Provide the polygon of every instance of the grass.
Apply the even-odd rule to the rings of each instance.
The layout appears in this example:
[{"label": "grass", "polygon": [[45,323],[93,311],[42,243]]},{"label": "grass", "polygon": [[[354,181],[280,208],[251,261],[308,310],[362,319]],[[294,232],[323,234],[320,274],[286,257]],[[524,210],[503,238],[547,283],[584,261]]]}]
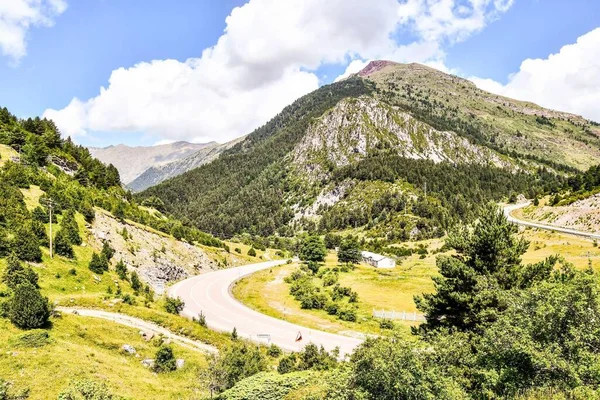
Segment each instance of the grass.
[{"label": "grass", "polygon": [[[141,365],[141,360],[154,357],[157,347],[153,344],[142,339],[137,330],[102,320],[65,314],[62,318],[54,319],[52,329],[47,330],[48,340],[32,342],[23,338],[23,332],[14,327],[6,320],[0,319],[0,377],[13,383],[15,389],[30,389],[30,399],[55,398],[71,381],[85,378],[107,382],[113,393],[129,398],[144,399],[165,399],[198,398],[206,393],[206,385],[198,377],[199,371],[206,367],[206,359],[202,354],[173,344],[175,356],[186,360],[183,369],[170,373],[156,374]],[[136,349],[138,356],[123,354],[120,349],[125,344],[129,344]]]},{"label": "grass", "polygon": [[[236,298],[250,307],[265,314],[311,328],[355,336],[362,334],[382,334],[378,320],[371,317],[373,309],[381,309],[412,312],[417,310],[412,296],[434,290],[430,277],[437,273],[434,256],[430,255],[421,260],[417,254],[407,258],[394,269],[381,270],[365,265],[359,265],[353,271],[339,274],[339,283],[344,286],[349,286],[359,294],[357,322],[342,321],[322,310],[302,310],[299,304],[289,293],[289,285],[282,280],[297,268],[298,264],[290,264],[268,270],[264,270],[243,279],[237,283],[233,289],[233,293]],[[324,267],[335,267],[338,259],[334,253],[329,253]],[[400,332],[407,333],[412,322],[395,321]]]},{"label": "grass", "polygon": [[17,157],[19,156],[18,152],[13,149],[9,146],[1,144],[0,145],[0,167],[4,165],[5,162],[11,159],[11,157]]},{"label": "grass", "polygon": [[[377,320],[372,318],[372,309],[384,309],[410,313],[417,311],[413,296],[433,291],[434,287],[431,277],[437,274],[438,270],[435,263],[436,255],[429,254],[423,258],[416,254],[402,260],[394,269],[378,269],[362,264],[358,266],[351,272],[339,274],[339,281],[342,286],[349,286],[359,294],[358,322],[347,322],[341,321],[322,310],[302,310],[298,302],[289,293],[289,285],[282,280],[299,265],[291,264],[258,272],[239,281],[233,289],[234,296],[243,303],[256,310],[265,314],[311,328],[355,336],[359,334],[382,334]],[[600,250],[590,239],[548,231],[532,229],[525,229],[519,234],[531,243],[529,248],[522,258],[524,264],[539,262],[552,255],[560,255],[579,269],[587,268],[590,259],[595,270],[600,270]],[[405,244],[410,247],[414,247],[423,242],[430,250],[440,248],[444,240],[434,240]],[[338,265],[335,253],[329,253],[324,267],[332,267]],[[399,331],[407,333],[410,322],[395,321]]]}]

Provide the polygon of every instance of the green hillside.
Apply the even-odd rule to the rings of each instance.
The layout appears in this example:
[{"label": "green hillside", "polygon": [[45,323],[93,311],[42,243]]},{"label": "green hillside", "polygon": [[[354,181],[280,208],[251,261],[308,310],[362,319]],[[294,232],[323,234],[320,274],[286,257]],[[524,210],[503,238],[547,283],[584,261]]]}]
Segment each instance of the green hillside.
[{"label": "green hillside", "polygon": [[[472,220],[479,206],[489,201],[506,200],[518,194],[534,197],[564,187],[564,175],[588,168],[600,157],[600,130],[596,124],[574,115],[544,109],[535,105],[496,96],[478,89],[470,82],[421,65],[375,62],[367,74],[358,74],[343,81],[324,86],[300,99],[213,162],[151,188],[139,195],[140,200],[155,196],[163,200],[169,212],[197,227],[224,239],[241,233],[288,236],[302,230],[318,230],[324,232],[349,228],[371,230],[373,217],[382,228],[397,232],[393,236],[419,239],[438,236],[456,222]],[[355,191],[374,181],[407,189],[386,194],[378,207],[365,206],[362,210],[343,206],[363,195]],[[403,223],[397,214],[411,217]]]}]

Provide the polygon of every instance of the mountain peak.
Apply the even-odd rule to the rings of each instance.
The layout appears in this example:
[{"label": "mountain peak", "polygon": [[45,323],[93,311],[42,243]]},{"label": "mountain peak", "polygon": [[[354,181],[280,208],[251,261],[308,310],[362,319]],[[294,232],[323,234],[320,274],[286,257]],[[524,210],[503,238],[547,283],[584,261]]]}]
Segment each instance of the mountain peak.
[{"label": "mountain peak", "polygon": [[375,61],[370,61],[367,66],[360,71],[359,71],[358,75],[362,77],[368,76],[376,72],[381,70],[387,66],[391,65],[395,65],[398,63],[386,60],[373,60]]}]

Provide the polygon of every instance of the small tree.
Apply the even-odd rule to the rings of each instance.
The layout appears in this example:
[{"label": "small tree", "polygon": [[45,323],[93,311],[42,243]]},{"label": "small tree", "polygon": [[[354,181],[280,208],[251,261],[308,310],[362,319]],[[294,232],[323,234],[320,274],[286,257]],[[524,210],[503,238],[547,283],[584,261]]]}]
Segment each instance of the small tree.
[{"label": "small tree", "polygon": [[102,251],[101,249],[101,254],[104,255],[108,262],[111,260],[115,253],[115,251],[110,245],[108,241],[104,241],[103,244]]},{"label": "small tree", "polygon": [[136,292],[136,293],[140,291],[142,287],[142,284],[137,273],[138,272],[133,271],[130,276],[130,281],[132,289]]},{"label": "small tree", "polygon": [[89,269],[93,272],[97,274],[102,274],[109,269],[108,264],[108,262],[104,256],[105,255],[98,255],[97,253],[93,253],[92,258],[90,261],[89,265]]},{"label": "small tree", "polygon": [[29,267],[24,268],[14,253],[12,253],[7,259],[7,266],[2,281],[10,288],[14,290],[17,286],[24,283],[28,283],[37,288],[38,280],[38,275]]},{"label": "small tree", "polygon": [[27,282],[19,285],[14,289],[14,294],[9,303],[9,318],[14,325],[23,329],[33,329],[43,327],[47,322],[50,315],[50,307],[47,298],[43,297],[38,289]]},{"label": "small tree", "polygon": [[79,233],[79,227],[75,219],[75,215],[74,210],[70,209],[63,213],[63,217],[60,224],[61,230],[64,230],[64,233],[70,244],[75,245],[81,245],[82,241],[81,237]]},{"label": "small tree", "polygon": [[121,259],[116,265],[115,268],[115,270],[117,274],[121,280],[127,280],[127,268],[125,264]]},{"label": "small tree", "polygon": [[63,229],[60,229],[57,233],[53,241],[54,252],[58,255],[68,258],[74,258],[74,253],[73,248],[68,238]]},{"label": "small tree", "polygon": [[19,259],[26,261],[39,262],[42,260],[42,253],[40,249],[40,243],[38,238],[30,228],[26,226],[22,226],[16,233],[13,244],[13,248]]},{"label": "small tree", "polygon": [[237,340],[238,338],[238,334],[237,329],[238,328],[234,327],[231,334],[231,339],[233,340]]},{"label": "small tree", "polygon": [[158,373],[175,371],[177,367],[176,364],[176,360],[171,347],[167,346],[161,346],[158,350],[156,354],[155,359],[153,370]]},{"label": "small tree", "polygon": [[170,313],[172,314],[179,315],[183,309],[184,309],[185,305],[184,301],[179,298],[177,298],[167,297],[165,301],[165,310]]}]

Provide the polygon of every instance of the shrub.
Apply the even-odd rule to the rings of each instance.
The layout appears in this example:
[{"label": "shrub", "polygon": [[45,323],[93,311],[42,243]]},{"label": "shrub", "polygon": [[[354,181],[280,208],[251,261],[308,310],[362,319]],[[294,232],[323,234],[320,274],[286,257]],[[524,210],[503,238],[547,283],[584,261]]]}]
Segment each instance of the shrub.
[{"label": "shrub", "polygon": [[338,280],[338,276],[336,273],[330,272],[332,273],[327,273],[323,278],[323,286],[325,286],[325,287],[334,285]]},{"label": "shrub", "polygon": [[389,319],[382,319],[379,324],[381,329],[394,329],[395,326],[394,325],[393,321]]},{"label": "shrub", "polygon": [[136,305],[136,301],[134,297],[133,297],[129,294],[125,294],[122,299],[123,303],[125,304],[132,305]]},{"label": "shrub", "polygon": [[275,344],[271,344],[267,350],[267,355],[271,356],[269,357],[277,358],[282,355],[282,350],[276,345]]},{"label": "shrub", "polygon": [[90,261],[89,265],[89,269],[93,272],[97,274],[102,274],[109,269],[108,262],[104,255],[98,255],[97,253],[93,253],[92,258]]},{"label": "shrub", "polygon": [[117,400],[119,397],[112,395],[105,383],[100,383],[89,380],[84,380],[75,382],[69,385],[70,386],[58,395],[58,400]]},{"label": "shrub", "polygon": [[73,268],[71,268],[68,272],[70,275],[75,276],[77,275],[77,271]]},{"label": "shrub", "polygon": [[238,328],[234,327],[231,333],[231,339],[233,340],[237,340],[238,338],[238,334],[237,329]]},{"label": "shrub", "polygon": [[13,297],[9,302],[8,309],[9,318],[14,325],[23,329],[33,329],[42,327],[46,324],[50,316],[50,307],[47,298],[43,297],[37,288],[29,283],[19,284],[15,289]]},{"label": "shrub", "polygon": [[234,250],[235,252],[241,254],[242,250],[241,252],[241,249],[236,247]]},{"label": "shrub", "polygon": [[185,305],[184,301],[179,298],[177,298],[167,297],[165,301],[165,310],[169,313],[177,315],[181,314],[180,313],[183,309]]},{"label": "shrub", "polygon": [[247,255],[252,257],[256,257],[257,254],[254,248],[250,248],[248,251]]},{"label": "shrub", "polygon": [[296,355],[293,353],[281,359],[278,365],[277,370],[280,374],[286,374],[292,372],[296,370],[297,359]]},{"label": "shrub", "polygon": [[159,372],[157,373],[175,371],[177,367],[176,366],[176,360],[171,347],[167,346],[161,346],[158,350],[155,357],[155,362],[153,368],[154,372]]},{"label": "shrub", "polygon": [[338,311],[337,315],[340,320],[345,321],[352,322],[356,322],[357,318],[356,309],[353,307],[348,305],[339,308]]},{"label": "shrub", "polygon": [[337,315],[338,309],[339,307],[338,303],[331,301],[326,304],[325,309],[329,315]]}]

